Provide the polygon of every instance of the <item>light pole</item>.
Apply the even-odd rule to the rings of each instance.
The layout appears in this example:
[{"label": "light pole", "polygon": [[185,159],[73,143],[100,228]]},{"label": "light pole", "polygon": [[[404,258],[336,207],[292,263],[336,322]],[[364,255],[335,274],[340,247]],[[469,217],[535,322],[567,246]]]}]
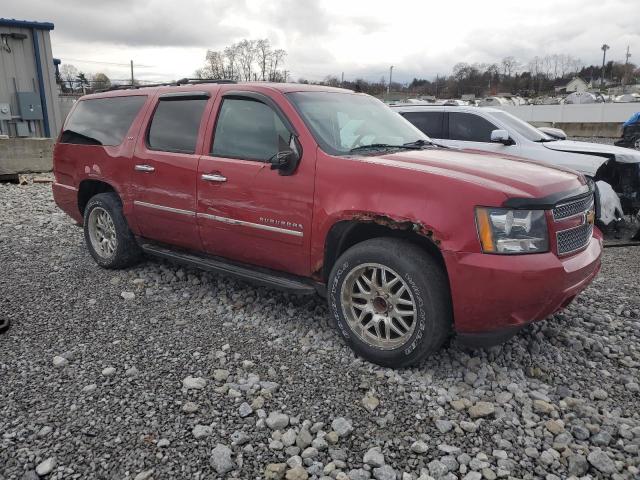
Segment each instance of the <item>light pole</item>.
[{"label": "light pole", "polygon": [[389,77],[389,83],[387,87],[387,93],[389,97],[391,85],[392,79],[392,72],[394,67],[392,66],[390,66]]},{"label": "light pole", "polygon": [[603,52],[602,70],[600,86],[601,90],[604,88],[604,83],[605,67],[606,51],[610,48],[607,44],[603,44],[601,48]]}]

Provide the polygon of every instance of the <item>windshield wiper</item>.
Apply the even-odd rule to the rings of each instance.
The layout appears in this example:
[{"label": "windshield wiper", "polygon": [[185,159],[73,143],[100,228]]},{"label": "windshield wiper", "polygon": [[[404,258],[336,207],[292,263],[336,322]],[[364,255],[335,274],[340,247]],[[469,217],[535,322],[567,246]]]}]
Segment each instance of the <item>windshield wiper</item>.
[{"label": "windshield wiper", "polygon": [[433,143],[429,141],[423,139],[419,139],[417,140],[412,142],[408,142],[403,144],[404,147],[422,147],[428,145],[433,145]]},{"label": "windshield wiper", "polygon": [[441,145],[429,140],[420,139],[413,142],[409,142],[402,145],[408,147],[417,147],[415,148],[427,146],[437,147],[448,148],[447,146]]},{"label": "windshield wiper", "polygon": [[384,149],[386,148],[391,149],[393,148],[407,150],[411,150],[422,149],[423,146],[428,145],[435,145],[427,140],[420,139],[413,142],[409,142],[401,145],[390,144],[380,143],[375,143],[367,145],[362,145],[351,149],[350,152],[354,152],[359,151],[370,149]]},{"label": "windshield wiper", "polygon": [[403,145],[392,145],[388,143],[372,143],[368,145],[361,145],[357,147],[353,147],[349,152],[358,152],[364,150],[380,149],[387,148],[398,148],[404,150],[411,150],[415,147],[406,147]]}]

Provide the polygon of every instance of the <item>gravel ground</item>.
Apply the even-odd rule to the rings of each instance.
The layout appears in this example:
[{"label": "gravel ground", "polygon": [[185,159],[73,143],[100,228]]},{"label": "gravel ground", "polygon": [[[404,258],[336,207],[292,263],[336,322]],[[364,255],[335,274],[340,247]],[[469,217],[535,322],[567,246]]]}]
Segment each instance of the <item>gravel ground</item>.
[{"label": "gravel ground", "polygon": [[638,478],[640,463],[640,299],[638,293],[640,248],[607,249],[600,278],[564,312],[529,328],[501,347],[471,353],[454,342],[417,368],[394,371],[357,360],[332,329],[324,300],[301,298],[152,260],[123,272],[99,269],[84,249],[82,232],[53,204],[49,185],[0,185],[3,227],[0,231],[0,314],[13,319],[13,327],[0,338],[0,479],[75,478],[110,479],[238,478],[297,479],[316,478],[392,480],[530,478]]}]

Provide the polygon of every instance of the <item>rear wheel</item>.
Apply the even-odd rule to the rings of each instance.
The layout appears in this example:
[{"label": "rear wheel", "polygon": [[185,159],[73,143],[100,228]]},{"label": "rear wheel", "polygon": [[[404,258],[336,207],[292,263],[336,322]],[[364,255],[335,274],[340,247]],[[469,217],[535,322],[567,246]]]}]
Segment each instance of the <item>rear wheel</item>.
[{"label": "rear wheel", "polygon": [[640,150],[640,136],[637,136],[633,138],[632,143],[634,149],[639,150]]},{"label": "rear wheel", "polygon": [[114,269],[125,268],[138,262],[141,256],[141,251],[123,215],[121,202],[117,194],[109,192],[95,195],[87,203],[84,214],[84,230],[85,240],[89,251],[96,263],[105,268]]},{"label": "rear wheel", "polygon": [[389,238],[377,238],[360,243],[346,251],[335,264],[330,277],[328,298],[330,307],[340,333],[355,352],[371,362],[390,367],[402,367],[417,363],[429,354],[439,349],[451,331],[452,318],[447,278],[439,264],[424,251],[408,241]]}]

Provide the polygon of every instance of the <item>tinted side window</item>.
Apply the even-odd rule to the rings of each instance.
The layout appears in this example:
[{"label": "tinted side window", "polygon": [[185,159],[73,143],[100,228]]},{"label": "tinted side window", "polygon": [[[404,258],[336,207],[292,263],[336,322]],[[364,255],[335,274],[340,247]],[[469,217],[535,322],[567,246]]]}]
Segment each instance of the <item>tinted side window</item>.
[{"label": "tinted side window", "polygon": [[147,96],[123,96],[115,97],[83,100],[79,102],[72,114],[67,121],[60,140],[61,143],[113,146],[118,145],[122,142],[135,117],[146,100]]},{"label": "tinted side window", "polygon": [[262,161],[267,161],[277,153],[281,151],[289,150],[290,133],[277,114],[269,106],[254,100],[229,98],[223,101],[216,124],[212,149],[212,155],[220,157]]},{"label": "tinted side window", "polygon": [[150,149],[170,152],[191,153],[195,152],[197,137],[204,109],[208,100],[207,98],[190,99],[160,99],[150,124],[147,143]]},{"label": "tinted side window", "polygon": [[470,141],[475,142],[490,142],[491,136],[491,131],[497,128],[493,124],[481,117],[473,114],[457,112],[449,112],[449,139],[454,140]]},{"label": "tinted side window", "polygon": [[402,114],[403,116],[429,137],[436,138],[443,138],[443,126],[444,112],[407,112]]}]

